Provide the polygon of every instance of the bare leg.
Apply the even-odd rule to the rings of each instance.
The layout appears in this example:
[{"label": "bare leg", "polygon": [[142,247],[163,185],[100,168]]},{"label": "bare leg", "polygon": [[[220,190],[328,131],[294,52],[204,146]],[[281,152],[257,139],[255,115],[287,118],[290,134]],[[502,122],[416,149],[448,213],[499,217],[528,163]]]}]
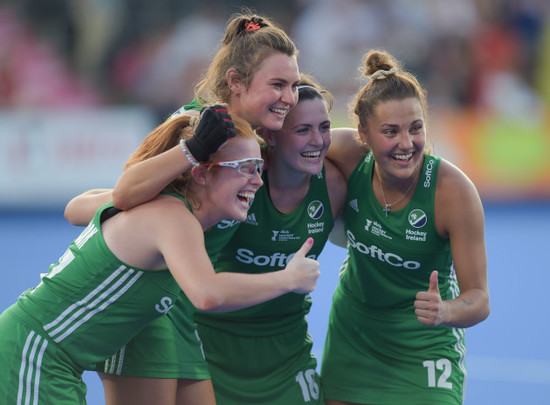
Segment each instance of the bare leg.
[{"label": "bare leg", "polygon": [[145,378],[119,376],[108,374],[98,373],[103,385],[106,405],[176,405],[177,379]]},{"label": "bare leg", "polygon": [[216,404],[214,392],[211,380],[210,379],[204,380],[182,379],[178,379],[177,396],[177,405],[214,405]]}]

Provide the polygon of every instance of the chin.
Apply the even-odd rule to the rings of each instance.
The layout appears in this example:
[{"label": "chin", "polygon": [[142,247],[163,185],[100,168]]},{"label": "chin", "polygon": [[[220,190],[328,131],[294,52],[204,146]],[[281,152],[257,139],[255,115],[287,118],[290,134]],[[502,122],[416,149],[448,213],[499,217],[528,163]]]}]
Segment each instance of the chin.
[{"label": "chin", "polygon": [[323,166],[321,162],[319,165],[315,166],[309,166],[303,169],[303,171],[311,175],[315,175],[319,174],[322,170],[322,168]]},{"label": "chin", "polygon": [[235,215],[232,215],[233,219],[240,221],[245,221],[247,217],[247,212],[249,211],[239,211],[232,213]]},{"label": "chin", "polygon": [[273,118],[270,118],[270,119],[263,123],[261,125],[262,128],[265,128],[270,131],[278,131],[282,129],[284,122],[284,118],[277,119]]}]

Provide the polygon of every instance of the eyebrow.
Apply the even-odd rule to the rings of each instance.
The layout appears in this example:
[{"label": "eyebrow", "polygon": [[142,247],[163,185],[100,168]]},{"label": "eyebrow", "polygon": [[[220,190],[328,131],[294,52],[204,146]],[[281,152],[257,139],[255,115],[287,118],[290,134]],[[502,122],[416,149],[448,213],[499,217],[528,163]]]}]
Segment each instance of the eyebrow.
[{"label": "eyebrow", "polygon": [[[291,129],[295,129],[301,127],[305,127],[312,128],[315,126],[309,123],[300,123],[298,124]],[[319,125],[320,126],[328,124],[329,124],[330,126],[331,122],[330,120],[324,120],[326,121],[322,121]]]},{"label": "eyebrow", "polygon": [[[389,127],[393,129],[394,128],[398,128],[401,126],[397,124],[382,123],[380,126],[381,127],[385,126]],[[410,126],[414,125],[418,123],[423,123],[423,121],[422,119],[418,119],[414,121],[408,126]]]},{"label": "eyebrow", "polygon": [[[270,81],[277,82],[281,82],[286,84],[290,83],[290,81],[286,79],[282,78],[271,78]],[[301,82],[299,80],[292,82],[292,85],[299,86],[297,85]]]}]

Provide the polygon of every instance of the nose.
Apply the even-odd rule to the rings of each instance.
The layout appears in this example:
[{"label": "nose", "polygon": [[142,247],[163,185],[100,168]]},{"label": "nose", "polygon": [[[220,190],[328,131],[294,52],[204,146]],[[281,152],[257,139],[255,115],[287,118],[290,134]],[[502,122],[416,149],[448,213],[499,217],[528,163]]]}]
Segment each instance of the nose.
[{"label": "nose", "polygon": [[403,132],[400,137],[399,146],[403,149],[411,149],[413,146],[412,135],[411,135],[407,132]]},{"label": "nose", "polygon": [[290,106],[291,108],[295,106],[297,102],[298,98],[298,91],[295,87],[291,86],[287,86],[283,92],[281,97],[281,101]]},{"label": "nose", "polygon": [[262,179],[259,171],[256,171],[253,176],[250,180],[250,183],[258,187],[258,188],[262,186],[264,183]]},{"label": "nose", "polygon": [[322,135],[320,131],[317,129],[313,129],[311,132],[310,142],[308,142],[312,145],[317,146],[321,146],[324,144],[324,140]]}]

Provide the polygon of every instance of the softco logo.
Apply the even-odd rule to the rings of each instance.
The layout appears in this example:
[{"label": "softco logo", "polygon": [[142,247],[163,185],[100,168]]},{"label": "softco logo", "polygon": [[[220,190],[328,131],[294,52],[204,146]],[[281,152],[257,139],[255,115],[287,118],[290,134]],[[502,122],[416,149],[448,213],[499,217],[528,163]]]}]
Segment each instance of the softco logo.
[{"label": "softco logo", "polygon": [[315,220],[319,219],[322,215],[324,211],[324,207],[322,203],[318,200],[314,200],[316,201],[313,201],[308,205],[307,212],[310,218],[314,219]]},{"label": "softco logo", "polygon": [[[253,264],[256,266],[266,266],[276,268],[284,268],[292,258],[295,253],[288,254],[281,252],[275,252],[269,256],[265,255],[255,255],[253,251],[245,248],[241,248],[237,250],[237,254],[236,259],[241,262],[245,264]],[[312,259],[316,259],[316,255],[312,254],[307,256],[307,257]]]},{"label": "softco logo", "polygon": [[240,221],[234,220],[226,220],[224,219],[217,223],[216,227],[219,229],[224,229],[229,228],[239,223],[240,223]]},{"label": "softco logo", "polygon": [[372,156],[372,151],[368,150],[370,151],[366,154],[364,161],[365,163],[369,163],[371,161],[373,154]]},{"label": "softco logo", "polygon": [[432,174],[434,163],[435,165],[435,161],[432,159],[431,158],[428,162],[426,169],[425,176],[424,187],[426,188],[430,187]]},{"label": "softco logo", "polygon": [[348,229],[347,234],[349,245],[360,253],[395,267],[402,267],[406,269],[412,270],[420,268],[420,263],[415,261],[409,261],[405,260],[398,255],[393,253],[383,252],[378,246],[374,245],[368,246],[360,242],[356,241],[354,234]]},{"label": "softco logo", "polygon": [[155,307],[156,311],[157,311],[162,314],[166,314],[173,306],[173,300],[169,297],[164,296],[160,301],[160,304],[156,304]]},{"label": "softco logo", "polygon": [[423,210],[419,209],[414,209],[409,213],[408,217],[408,221],[411,226],[415,228],[421,228],[426,225],[427,221],[427,216]]}]

